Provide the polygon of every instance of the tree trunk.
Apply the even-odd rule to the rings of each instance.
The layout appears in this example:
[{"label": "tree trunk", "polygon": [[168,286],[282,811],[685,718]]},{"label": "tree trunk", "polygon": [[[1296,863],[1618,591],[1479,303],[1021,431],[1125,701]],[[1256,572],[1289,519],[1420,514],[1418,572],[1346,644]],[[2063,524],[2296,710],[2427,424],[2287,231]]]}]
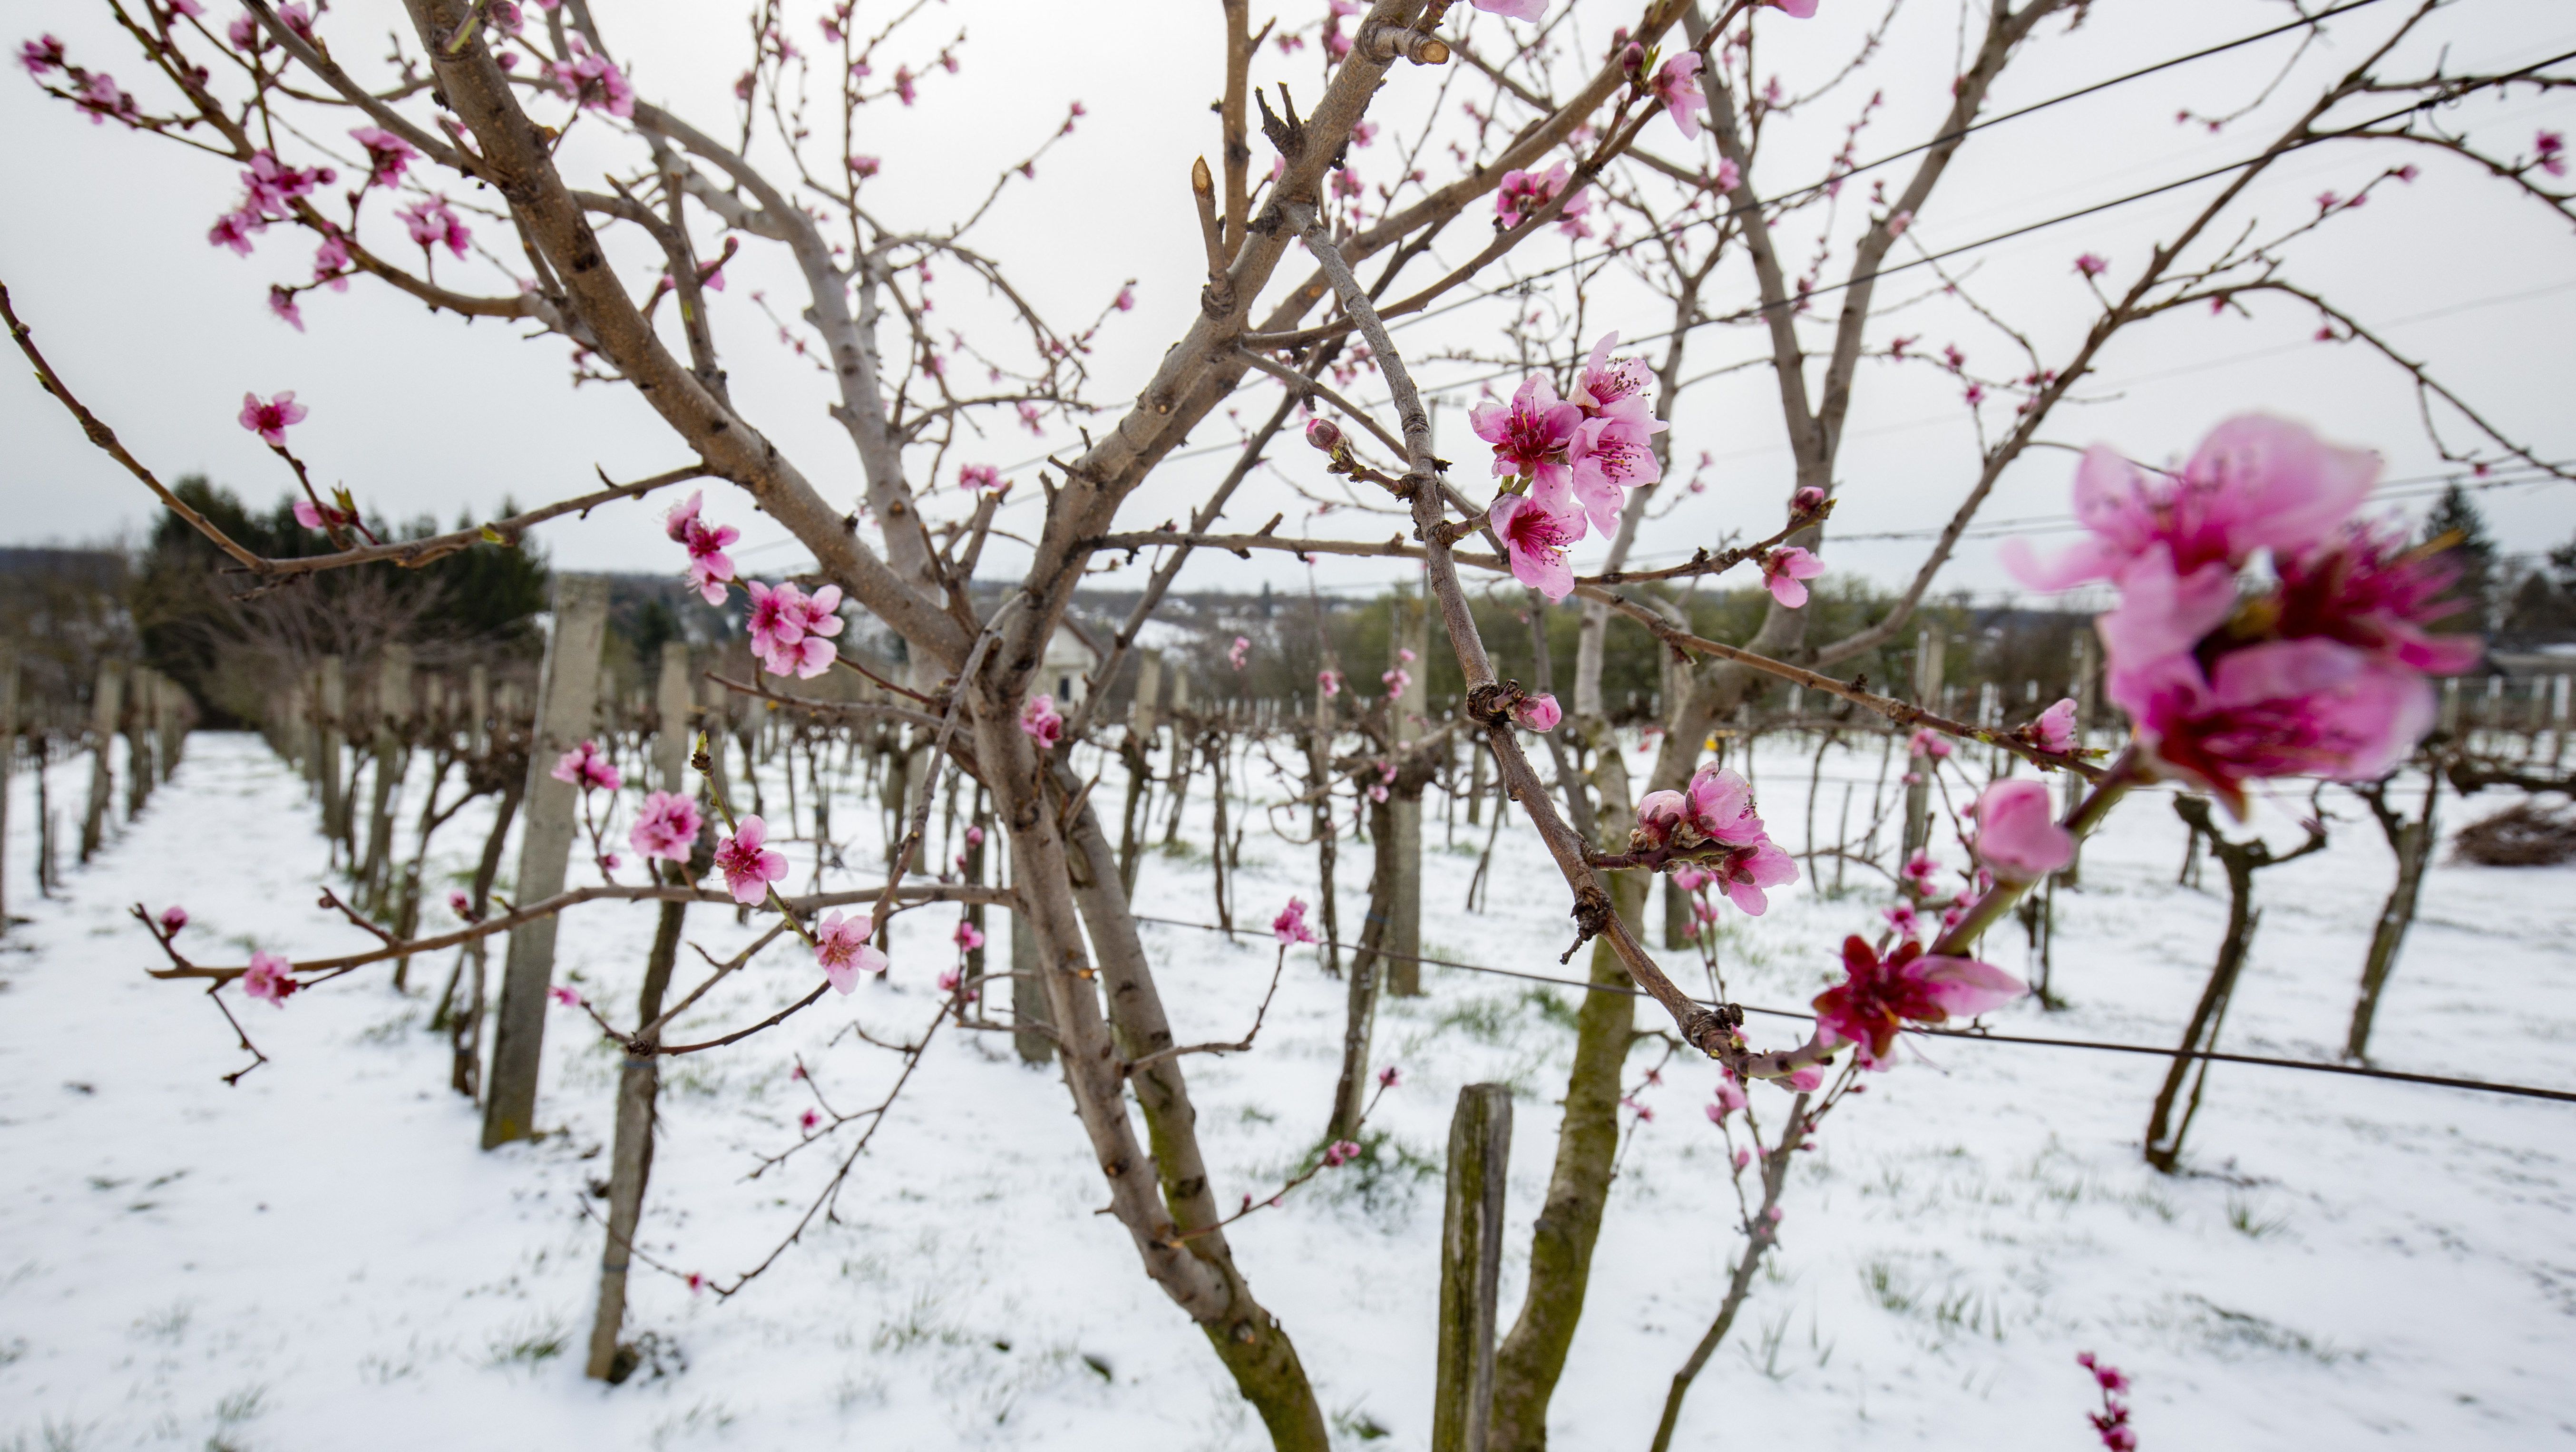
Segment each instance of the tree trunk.
[{"label": "tree trunk", "polygon": [[[651,1164],[658,1088],[658,1060],[647,1045],[628,1045],[622,1063],[613,1134],[608,1219],[586,1374],[593,1379],[621,1383],[634,1368],[634,1356],[619,1346],[633,1245]],[[637,1023],[648,1024],[660,1016],[679,945],[686,903],[660,903],[660,914],[638,1002]]]},{"label": "tree trunk", "polygon": [[2420,814],[2412,822],[2386,805],[2389,780],[2360,787],[2397,857],[2397,878],[2378,918],[2365,961],[2345,1051],[2349,1058],[2364,1061],[2379,1001],[2415,915],[2422,883],[2436,839],[2436,809],[2441,779],[2438,770],[2430,770]]}]

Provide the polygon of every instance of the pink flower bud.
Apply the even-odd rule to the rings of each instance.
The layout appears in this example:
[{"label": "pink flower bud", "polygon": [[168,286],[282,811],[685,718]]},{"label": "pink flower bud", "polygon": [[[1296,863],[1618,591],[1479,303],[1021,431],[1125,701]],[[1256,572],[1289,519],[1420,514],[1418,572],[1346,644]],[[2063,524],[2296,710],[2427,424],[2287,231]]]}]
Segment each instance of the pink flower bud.
[{"label": "pink flower bud", "polygon": [[184,907],[174,904],[164,909],[158,918],[165,935],[175,936],[189,922],[189,916]]},{"label": "pink flower bud", "polygon": [[1318,417],[1309,421],[1305,431],[1308,442],[1320,451],[1337,456],[1346,449],[1346,441],[1342,430],[1329,419]]},{"label": "pink flower bud", "polygon": [[1792,514],[1805,515],[1821,508],[1826,498],[1824,491],[1820,488],[1810,486],[1799,489],[1793,496],[1792,505]]},{"label": "pink flower bud", "polygon": [[1551,693],[1525,697],[1513,706],[1512,715],[1516,722],[1526,729],[1542,733],[1550,731],[1561,721],[1562,713],[1559,704]]}]

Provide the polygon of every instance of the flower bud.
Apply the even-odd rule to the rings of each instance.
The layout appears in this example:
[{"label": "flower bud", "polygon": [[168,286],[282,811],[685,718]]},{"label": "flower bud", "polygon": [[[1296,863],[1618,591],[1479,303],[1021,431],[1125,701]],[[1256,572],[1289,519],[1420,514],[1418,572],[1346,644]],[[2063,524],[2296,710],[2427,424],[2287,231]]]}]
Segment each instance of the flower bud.
[{"label": "flower bud", "polygon": [[1798,489],[1792,499],[1792,513],[1798,515],[1811,514],[1823,506],[1826,496],[1821,488],[1811,486]]},{"label": "flower bud", "polygon": [[1633,76],[1642,70],[1645,60],[1644,46],[1632,40],[1622,48],[1619,54],[1619,62],[1623,73]]},{"label": "flower bud", "polygon": [[1331,455],[1337,455],[1345,449],[1346,443],[1342,430],[1328,418],[1316,417],[1308,422],[1305,432],[1308,442],[1319,450]]},{"label": "flower bud", "polygon": [[1512,714],[1516,722],[1525,729],[1542,733],[1550,731],[1562,720],[1561,707],[1551,693],[1523,697],[1512,708]]}]

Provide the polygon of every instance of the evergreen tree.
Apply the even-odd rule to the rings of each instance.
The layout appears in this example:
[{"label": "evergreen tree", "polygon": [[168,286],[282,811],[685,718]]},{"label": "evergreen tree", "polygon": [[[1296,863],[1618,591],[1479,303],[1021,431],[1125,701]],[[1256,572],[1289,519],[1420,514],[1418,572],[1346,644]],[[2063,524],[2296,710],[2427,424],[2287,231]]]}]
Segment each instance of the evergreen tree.
[{"label": "evergreen tree", "polygon": [[2493,617],[2497,548],[2479,510],[2459,482],[2450,483],[2424,522],[2423,539],[2428,543],[2448,538],[2446,559],[2460,571],[2454,593],[2463,603],[2462,618],[2452,623],[2455,629],[2485,630]]}]

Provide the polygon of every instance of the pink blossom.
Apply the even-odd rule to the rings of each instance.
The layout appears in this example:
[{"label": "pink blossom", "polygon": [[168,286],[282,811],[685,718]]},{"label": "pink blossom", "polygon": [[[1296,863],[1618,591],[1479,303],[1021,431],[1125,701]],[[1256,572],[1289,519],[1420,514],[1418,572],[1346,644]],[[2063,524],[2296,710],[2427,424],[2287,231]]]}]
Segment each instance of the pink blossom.
[{"label": "pink blossom", "polygon": [[347,290],[347,273],[351,265],[351,255],[344,235],[336,231],[326,235],[317,248],[314,263],[316,283],[328,283],[335,291],[343,292]]},{"label": "pink blossom", "polygon": [[987,940],[985,935],[972,920],[961,917],[952,936],[953,940],[961,952],[971,953],[984,947]]},{"label": "pink blossom", "polygon": [[1716,1103],[1710,1106],[1712,1120],[1722,1120],[1725,1115],[1747,1108],[1749,1101],[1740,1082],[1733,1074],[1721,1068],[1720,1077],[1715,1087]]},{"label": "pink blossom", "polygon": [[1794,859],[1766,837],[1757,844],[1733,851],[1714,870],[1729,900],[1749,916],[1761,916],[1767,909],[1767,896],[1764,889],[1796,882],[1798,874]]},{"label": "pink blossom", "polygon": [[1020,718],[1020,728],[1041,751],[1051,750],[1062,738],[1065,723],[1056,710],[1052,696],[1042,694],[1030,698],[1024,705]]},{"label": "pink blossom", "polygon": [[2097,254],[2087,252],[2079,255],[2074,264],[2075,268],[2080,274],[2088,278],[2097,277],[2106,272],[2110,264],[2107,259]]},{"label": "pink blossom", "polygon": [[595,740],[585,738],[578,746],[564,753],[548,774],[555,780],[577,786],[586,792],[593,789],[616,790],[621,786],[620,773],[600,752]]},{"label": "pink blossom", "polygon": [[234,48],[246,51],[255,51],[266,46],[264,32],[252,15],[245,13],[236,17],[227,27],[227,39]]},{"label": "pink blossom", "polygon": [[809,598],[791,582],[773,588],[748,580],[743,585],[752,602],[748,622],[751,647],[769,674],[810,679],[825,672],[839,656],[830,638],[839,633],[845,623],[835,614],[842,595],[837,585],[828,585]]},{"label": "pink blossom", "polygon": [[1889,217],[1885,225],[1888,236],[1892,239],[1900,237],[1910,228],[1914,215],[1911,211],[1899,211]]},{"label": "pink blossom", "polygon": [[1630,357],[1610,358],[1610,351],[1617,345],[1620,335],[1614,331],[1597,339],[1567,401],[1576,405],[1587,418],[1606,419],[1635,427],[1646,434],[1664,431],[1665,425],[1654,419],[1648,395],[1653,383],[1652,369],[1643,359]]},{"label": "pink blossom", "polygon": [[844,995],[852,991],[859,973],[882,975],[889,967],[886,956],[868,943],[876,926],[873,918],[847,917],[838,911],[828,914],[816,927],[814,954],[832,988]]},{"label": "pink blossom", "polygon": [[1306,921],[1308,905],[1302,898],[1292,896],[1283,910],[1274,918],[1273,927],[1274,934],[1282,947],[1300,943],[1311,943],[1318,940]]},{"label": "pink blossom", "polygon": [[174,936],[189,923],[189,914],[183,906],[173,904],[163,910],[159,917],[159,923],[165,935]]},{"label": "pink blossom", "polygon": [[1337,1168],[1358,1158],[1362,1148],[1355,1142],[1343,1140],[1329,1144],[1322,1157],[1324,1167]]},{"label": "pink blossom", "polygon": [[282,1008],[285,1000],[303,986],[290,975],[290,961],[279,955],[262,951],[252,953],[249,967],[240,980],[244,992],[251,998],[269,1002]]},{"label": "pink blossom", "polygon": [[99,125],[109,116],[128,116],[135,108],[134,98],[120,88],[106,72],[96,72],[79,92],[78,108],[87,113],[92,124]]},{"label": "pink blossom", "polygon": [[1308,421],[1304,430],[1306,439],[1312,446],[1328,455],[1338,457],[1344,452],[1347,446],[1345,435],[1338,425],[1326,418],[1316,417]]},{"label": "pink blossom", "polygon": [[1811,514],[1822,508],[1826,500],[1825,490],[1809,485],[1798,490],[1792,496],[1791,509],[1792,515],[1801,516]]},{"label": "pink blossom", "polygon": [[2552,176],[2566,176],[2567,170],[2564,154],[2566,149],[2563,134],[2545,129],[2536,133],[2535,143],[2536,159],[2539,166]]},{"label": "pink blossom", "polygon": [[1767,838],[1766,829],[1755,811],[1751,785],[1740,773],[1710,764],[1697,770],[1686,791],[1689,825],[1707,839],[1735,847],[1755,846]]},{"label": "pink blossom", "polygon": [[548,996],[552,1002],[559,1006],[576,1006],[582,1002],[581,996],[575,989],[564,985],[551,985],[548,990]]},{"label": "pink blossom", "polygon": [[1512,708],[1513,719],[1525,729],[1542,733],[1552,731],[1562,718],[1561,707],[1552,693],[1522,697]]},{"label": "pink blossom", "polygon": [[272,313],[301,332],[304,327],[295,293],[290,289],[280,286],[271,286],[268,296],[268,305]]},{"label": "pink blossom", "polygon": [[1927,850],[1918,849],[1900,870],[1900,877],[1908,890],[1919,896],[1928,894],[1940,869]]},{"label": "pink blossom", "polygon": [[989,464],[970,464],[961,466],[959,472],[959,483],[961,487],[972,488],[997,493],[1005,486],[997,467]]},{"label": "pink blossom", "polygon": [[1377,1077],[1377,1082],[1382,1089],[1390,1089],[1399,1085],[1402,1080],[1398,1066],[1390,1065],[1380,1071]]},{"label": "pink blossom", "polygon": [[[1711,872],[1692,864],[1684,864],[1671,869],[1669,876],[1674,886],[1684,892],[1695,894],[1715,880]],[[1680,799],[1681,794],[1668,792],[1655,794]]]},{"label": "pink blossom", "polygon": [[1970,810],[1979,825],[1974,847],[1979,860],[2004,882],[2029,883],[2065,867],[2073,858],[2076,844],[2072,834],[2054,821],[2047,785],[2032,778],[2009,778],[1991,783]]},{"label": "pink blossom", "polygon": [[254,212],[243,209],[221,215],[207,233],[210,245],[229,247],[239,255],[248,256],[253,250],[250,234],[265,230],[268,221]]},{"label": "pink blossom", "polygon": [[685,863],[699,833],[702,821],[695,802],[685,795],[656,790],[648,795],[640,815],[628,834],[631,847],[643,857]]},{"label": "pink blossom", "polygon": [[1909,755],[1937,759],[1951,756],[1954,749],[1948,738],[1930,728],[1918,728],[1909,738]]},{"label": "pink blossom", "polygon": [[816,1109],[809,1107],[800,1113],[798,1120],[799,1131],[810,1136],[820,1123],[820,1114]]},{"label": "pink blossom", "polygon": [[1390,698],[1404,696],[1413,682],[1412,674],[1398,666],[1382,673],[1381,682]]},{"label": "pink blossom", "polygon": [[2187,578],[2213,564],[2238,567],[2259,548],[2290,557],[2326,540],[2353,512],[2377,478],[2381,461],[2372,453],[2329,446],[2299,424],[2251,413],[2227,420],[2214,428],[2179,474],[2148,475],[2104,445],[2086,453],[2075,481],[2075,515],[2093,537],[2042,566],[2022,539],[2005,542],[2003,563],[2028,586],[2053,590],[2104,578],[2127,584],[2126,571],[2162,546],[2168,570]]},{"label": "pink blossom", "polygon": [[471,901],[462,890],[451,890],[448,896],[448,906],[453,914],[469,922],[477,920],[477,915],[473,912]]},{"label": "pink blossom", "polygon": [[1779,9],[1785,14],[1794,18],[1812,18],[1816,11],[1819,0],[1761,0],[1762,4]]},{"label": "pink blossom", "polygon": [[1338,671],[1326,669],[1318,672],[1317,678],[1319,689],[1324,697],[1329,698],[1337,696],[1342,688],[1342,676]]},{"label": "pink blossom", "polygon": [[2072,698],[2064,698],[2043,711],[2031,724],[2029,731],[2032,742],[2041,750],[2061,754],[2071,753],[2077,745],[2076,715],[2078,702]]},{"label": "pink blossom", "polygon": [[789,869],[784,855],[764,847],[766,824],[758,814],[741,817],[736,834],[719,841],[713,863],[725,875],[729,891],[738,903],[750,905],[761,903],[768,896],[769,884],[784,879]]},{"label": "pink blossom", "polygon": [[1570,506],[1558,512],[1529,496],[1510,494],[1495,500],[1489,518],[1509,554],[1512,573],[1522,584],[1538,590],[1553,603],[1562,601],[1573,588],[1573,573],[1563,557],[1566,548],[1581,538],[1584,531],[1581,513]]},{"label": "pink blossom", "polygon": [[2245,781],[2302,775],[2341,781],[2367,780],[2386,774],[2432,725],[2436,709],[2431,685],[2411,670],[2335,641],[2311,638],[2267,642],[2220,655],[2209,673],[2190,654],[2175,654],[2110,673],[2109,694],[2135,721],[2140,742],[2168,772],[2217,795],[2240,819],[2245,810]]},{"label": "pink blossom", "polygon": [[632,117],[634,105],[633,85],[617,66],[606,57],[593,51],[578,31],[568,36],[570,60],[549,65],[549,77],[582,107],[602,110],[621,119]]},{"label": "pink blossom", "polygon": [[895,79],[895,86],[902,104],[909,107],[915,104],[917,97],[915,85],[915,77],[908,66],[899,66]]},{"label": "pink blossom", "polygon": [[1765,585],[1776,601],[1786,608],[1802,608],[1809,600],[1809,592],[1803,581],[1820,576],[1826,569],[1824,563],[1803,547],[1787,546],[1772,550],[1763,558],[1762,567]]},{"label": "pink blossom", "polygon": [[[1562,496],[1570,484],[1570,467],[1563,457],[1584,417],[1578,406],[1560,401],[1547,377],[1533,374],[1524,382],[1508,404],[1485,402],[1470,410],[1471,427],[1494,451],[1493,474],[1498,477],[1529,477],[1542,495]],[[1579,529],[1569,540],[1582,537]]]},{"label": "pink blossom", "polygon": [[1865,940],[1854,934],[1843,944],[1846,980],[1812,1000],[1818,1014],[1818,1037],[1828,1044],[1853,1043],[1863,1068],[1887,1068],[1896,1035],[1904,1021],[1939,1024],[1954,1016],[1973,1017],[2022,995],[2028,989],[2021,981],[1991,965],[1967,958],[1925,955],[1921,944],[1907,940],[1883,960]]},{"label": "pink blossom", "polygon": [[252,153],[249,167],[241,173],[246,191],[243,210],[265,217],[286,217],[292,214],[291,202],[314,193],[317,187],[335,180],[335,172],[330,168],[308,169],[282,164],[271,150],[263,148]]},{"label": "pink blossom", "polygon": [[1389,790],[1383,783],[1375,783],[1368,786],[1366,794],[1373,803],[1382,804],[1389,800]]},{"label": "pink blossom", "polygon": [[426,251],[443,242],[455,257],[463,259],[472,233],[452,213],[445,197],[426,198],[408,207],[397,209],[395,215],[404,222],[412,240]]},{"label": "pink blossom", "polygon": [[1920,918],[1915,908],[1909,904],[1899,903],[1881,911],[1894,934],[1901,939],[1909,939],[1919,935],[1921,928]]},{"label": "pink blossom", "polygon": [[1547,0],[1471,0],[1475,9],[1528,22],[1537,22],[1544,17]]},{"label": "pink blossom", "polygon": [[1614,534],[1627,501],[1626,489],[1659,481],[1660,467],[1649,442],[1652,434],[1668,426],[1657,420],[1641,425],[1610,417],[1595,417],[1581,423],[1566,453],[1572,466],[1570,484],[1574,497],[1580,502],[1592,527],[1605,535]]},{"label": "pink blossom", "polygon": [[63,66],[66,56],[65,46],[58,38],[46,33],[38,40],[22,42],[20,53],[21,63],[31,77],[42,79],[52,71]]},{"label": "pink blossom", "polygon": [[736,579],[736,566],[724,549],[741,537],[735,527],[706,525],[697,518],[703,491],[697,491],[665,517],[666,535],[685,546],[689,556],[685,577],[708,604],[721,604],[725,598],[724,583]]},{"label": "pink blossom", "polygon": [[981,827],[970,825],[965,832],[965,838],[970,846],[980,846],[985,840],[985,833]]},{"label": "pink blossom", "polygon": [[1669,58],[1656,73],[1649,85],[1651,93],[1686,139],[1696,139],[1700,133],[1699,112],[1705,103],[1698,79],[1704,59],[1695,51],[1686,51]]},{"label": "pink blossom", "polygon": [[847,167],[854,177],[861,179],[871,178],[879,174],[881,167],[880,157],[853,155],[847,159]]},{"label": "pink blossom", "polygon": [[2378,523],[2353,522],[2327,543],[2302,554],[2273,561],[2280,581],[2274,630],[2281,638],[2324,637],[2368,651],[2408,668],[2432,674],[2454,674],[2471,668],[2483,654],[2483,641],[2471,634],[2430,635],[2423,626],[2461,614],[2465,603],[2446,594],[2460,572],[2442,553],[2427,554],[2410,546],[2402,521]]},{"label": "pink blossom", "polygon": [[273,399],[263,402],[254,394],[246,392],[238,420],[242,427],[258,434],[262,440],[273,447],[282,448],[285,443],[284,429],[307,417],[308,409],[294,401],[296,393],[290,390],[277,393]]},{"label": "pink blossom", "polygon": [[1233,669],[1239,672],[1245,668],[1251,647],[1251,643],[1247,637],[1236,636],[1228,650],[1228,659]]},{"label": "pink blossom", "polygon": [[1545,172],[1521,169],[1506,170],[1496,189],[1496,213],[1501,226],[1513,227],[1542,210],[1564,190],[1572,175],[1568,163],[1560,161]]}]

